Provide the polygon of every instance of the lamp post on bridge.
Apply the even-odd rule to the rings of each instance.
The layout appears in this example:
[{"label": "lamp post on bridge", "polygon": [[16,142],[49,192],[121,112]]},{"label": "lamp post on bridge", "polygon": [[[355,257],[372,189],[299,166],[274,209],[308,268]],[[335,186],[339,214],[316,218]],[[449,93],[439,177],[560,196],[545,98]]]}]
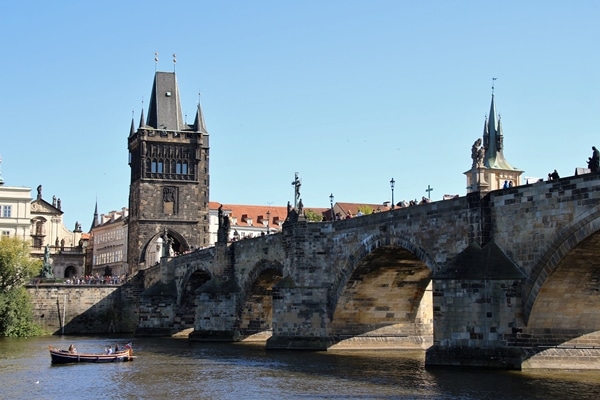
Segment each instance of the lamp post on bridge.
[{"label": "lamp post on bridge", "polygon": [[269,228],[270,220],[270,216],[271,214],[269,209],[266,214],[267,216],[266,227],[267,231],[266,229],[266,234],[269,235]]},{"label": "lamp post on bridge", "polygon": [[329,197],[330,201],[331,211],[331,221],[334,221],[335,219],[333,205],[334,195],[331,193]]},{"label": "lamp post on bridge", "polygon": [[392,202],[391,206],[392,210],[395,209],[394,197],[394,193],[395,181],[393,177],[392,178],[390,181],[391,193],[391,202]]}]

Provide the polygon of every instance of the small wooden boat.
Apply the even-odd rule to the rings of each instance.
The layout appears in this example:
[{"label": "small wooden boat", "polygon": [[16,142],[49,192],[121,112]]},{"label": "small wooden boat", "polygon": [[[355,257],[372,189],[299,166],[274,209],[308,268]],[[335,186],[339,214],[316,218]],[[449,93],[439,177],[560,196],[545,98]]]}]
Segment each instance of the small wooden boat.
[{"label": "small wooden boat", "polygon": [[124,350],[116,351],[110,354],[104,354],[82,353],[75,351],[71,351],[59,349],[49,345],[49,349],[52,364],[76,363],[81,362],[101,363],[133,361],[135,357],[133,354],[133,349],[128,345]]}]

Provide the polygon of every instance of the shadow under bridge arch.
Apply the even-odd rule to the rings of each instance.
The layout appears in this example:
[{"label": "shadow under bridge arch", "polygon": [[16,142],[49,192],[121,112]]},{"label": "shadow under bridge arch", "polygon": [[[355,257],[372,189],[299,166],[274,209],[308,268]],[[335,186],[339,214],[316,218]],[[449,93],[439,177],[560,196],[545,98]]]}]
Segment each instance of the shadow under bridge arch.
[{"label": "shadow under bridge arch", "polygon": [[201,291],[201,287],[212,279],[212,275],[206,270],[202,268],[199,268],[190,273],[182,283],[179,296],[178,297],[178,305],[175,319],[178,323],[178,331],[189,331],[194,328],[196,320],[196,310],[198,306],[197,299],[198,295]]},{"label": "shadow under bridge arch", "polygon": [[244,282],[242,282],[242,300],[238,306],[238,317],[235,329],[239,332],[241,340],[246,341],[266,341],[272,334],[272,321],[273,305],[272,292],[273,288],[283,277],[283,266],[280,262],[268,260],[261,260],[247,276]]},{"label": "shadow under bridge arch", "polygon": [[333,348],[389,348],[426,349],[433,344],[433,304],[430,268],[413,252],[397,245],[385,245],[376,248],[356,262],[354,266],[349,266],[346,274],[340,282],[333,300],[333,312],[330,330],[330,336],[334,343]]}]

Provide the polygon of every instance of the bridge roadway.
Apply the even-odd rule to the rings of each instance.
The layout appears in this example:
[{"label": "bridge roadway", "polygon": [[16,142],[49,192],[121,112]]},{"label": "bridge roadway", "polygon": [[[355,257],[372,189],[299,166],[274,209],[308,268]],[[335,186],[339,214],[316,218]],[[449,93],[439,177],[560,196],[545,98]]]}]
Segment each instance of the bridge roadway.
[{"label": "bridge roadway", "polygon": [[333,222],[309,223],[301,217],[284,225],[282,233],[225,244],[174,258],[163,258],[159,265],[143,272],[147,288],[140,299],[138,335],[171,334],[193,328],[190,340],[266,340],[267,348],[322,350],[340,348],[427,348],[426,364],[523,368],[549,367],[600,368],[600,306],[600,245],[600,174],[588,174],[490,192],[484,196],[477,194]]}]

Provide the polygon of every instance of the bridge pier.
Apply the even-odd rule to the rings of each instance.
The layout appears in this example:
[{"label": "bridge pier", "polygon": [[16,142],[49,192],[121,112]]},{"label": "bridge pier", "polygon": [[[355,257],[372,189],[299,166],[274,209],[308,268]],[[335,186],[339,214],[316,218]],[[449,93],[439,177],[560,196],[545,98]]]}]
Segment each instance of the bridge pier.
[{"label": "bridge pier", "polygon": [[193,341],[226,342],[231,342],[240,340],[240,332],[235,328],[236,318],[235,314],[238,292],[228,293],[220,292],[218,293],[203,293],[198,296],[197,301],[196,316],[194,330],[189,336],[189,339]]},{"label": "bridge pier", "polygon": [[328,296],[328,289],[321,287],[286,287],[287,280],[283,280],[278,287],[273,288],[273,315],[272,319],[273,333],[266,343],[267,349],[325,350],[333,343],[328,335],[329,318],[323,300]]},{"label": "bridge pier", "polygon": [[452,366],[521,369],[522,349],[511,345],[512,339],[523,326],[521,311],[521,298],[523,275],[511,261],[507,259],[495,244],[492,242],[482,248],[473,244],[457,257],[456,268],[450,268],[448,272],[435,278],[433,284],[434,345],[427,350],[426,361],[427,366]]}]

